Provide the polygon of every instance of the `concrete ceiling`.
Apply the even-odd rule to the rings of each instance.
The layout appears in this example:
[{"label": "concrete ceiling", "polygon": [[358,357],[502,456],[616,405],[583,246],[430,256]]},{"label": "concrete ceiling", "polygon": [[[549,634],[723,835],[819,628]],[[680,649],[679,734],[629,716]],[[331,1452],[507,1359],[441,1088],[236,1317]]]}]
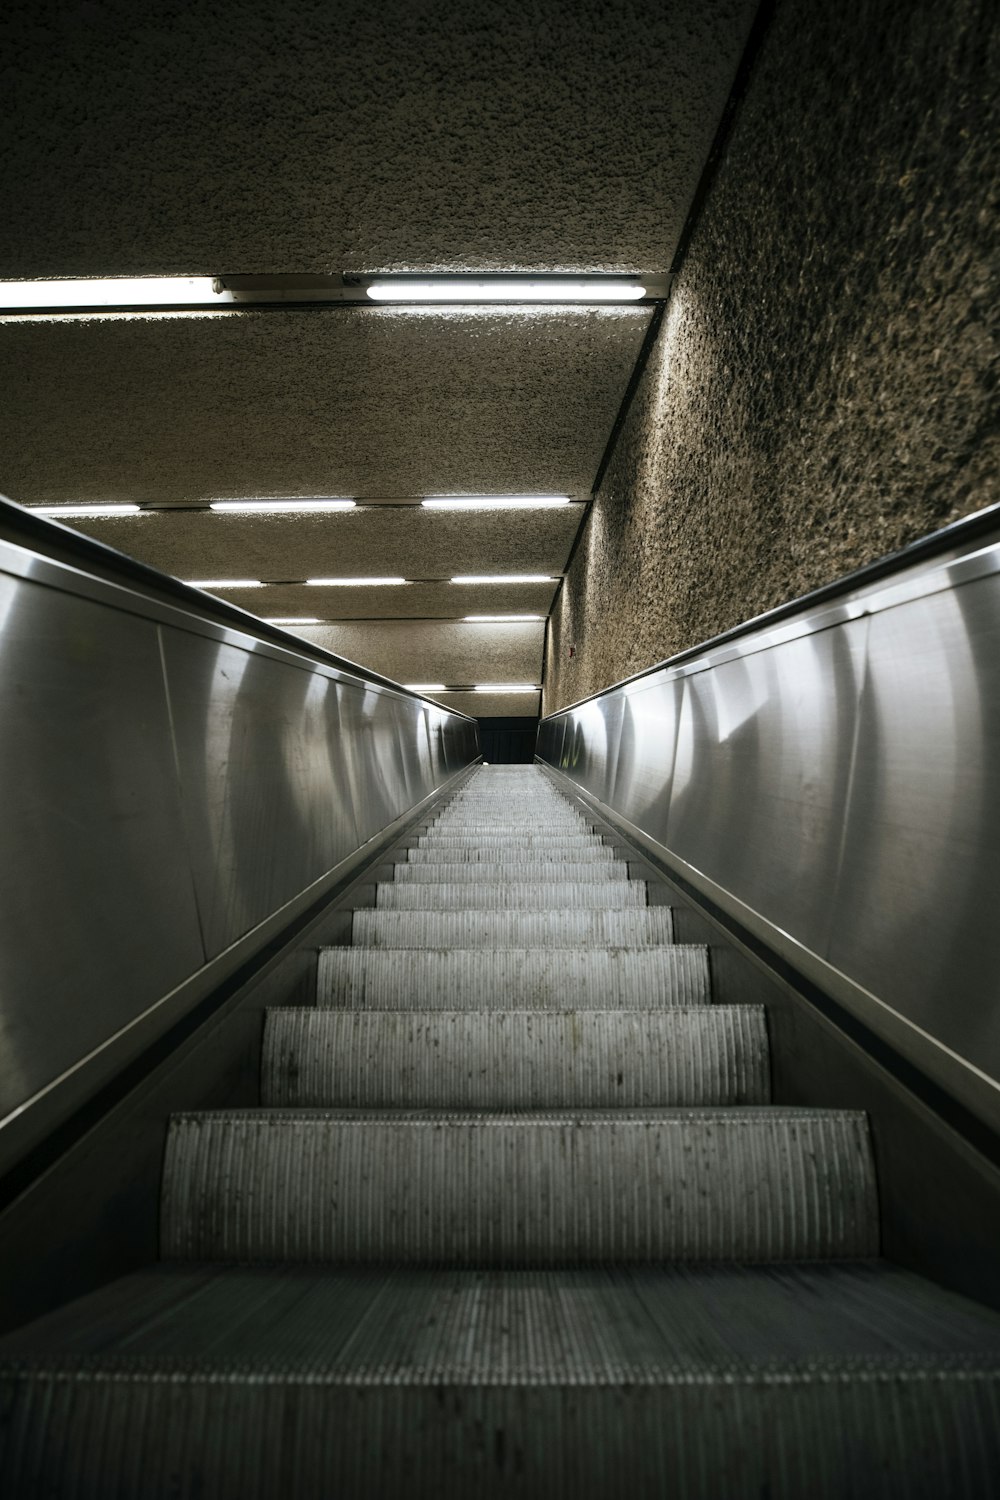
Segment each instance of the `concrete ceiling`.
[{"label": "concrete ceiling", "polygon": [[733,77],[755,6],[745,0],[472,0],[389,0],[350,6],[331,0],[221,0],[139,6],[128,0],[8,0],[0,29],[5,108],[3,213],[0,217],[0,276],[484,269],[662,270],[668,267]]},{"label": "concrete ceiling", "polygon": [[[664,272],[670,265],[756,9],[755,0],[476,0],[387,0],[351,9],[326,0],[137,5],[125,0],[46,0],[7,4],[0,19],[6,142],[0,162],[0,278],[225,273],[522,270]],[[0,489],[25,504],[128,500],[162,508],[137,520],[82,522],[80,528],[179,577],[261,577],[281,586],[228,596],[256,613],[406,621],[405,626],[336,624],[350,655],[404,681],[538,680],[541,627],[531,636],[538,666],[512,654],[516,638],[453,622],[464,613],[548,611],[553,586],[459,587],[443,581],[460,572],[563,572],[584,510],[578,503],[559,512],[432,514],[402,505],[428,493],[590,493],[649,323],[649,308],[404,310],[371,308],[198,315],[0,318]],[[402,503],[335,516],[238,519],[196,510],[210,499],[337,494]],[[304,577],[395,573],[418,581],[403,589],[307,590]],[[458,696],[454,706],[482,714],[536,713],[537,698]],[[414,636],[415,619],[450,621]],[[418,638],[422,668],[409,670]]]},{"label": "concrete ceiling", "polygon": [[[397,576],[419,580],[449,579],[457,574],[561,574],[584,509],[580,504],[539,511],[433,511],[418,507],[365,507],[334,514],[249,516],[205,511],[154,511],[144,515],[71,523],[102,541],[181,579],[253,578],[264,581],[299,582],[311,577]],[[394,590],[387,602],[392,606],[397,595]]]},{"label": "concrete ceiling", "polygon": [[191,316],[0,320],[0,488],[20,503],[135,500],[159,504],[247,496],[346,495],[412,496],[439,493],[589,493],[649,320],[649,308],[477,310],[371,308],[298,312],[277,311]]}]

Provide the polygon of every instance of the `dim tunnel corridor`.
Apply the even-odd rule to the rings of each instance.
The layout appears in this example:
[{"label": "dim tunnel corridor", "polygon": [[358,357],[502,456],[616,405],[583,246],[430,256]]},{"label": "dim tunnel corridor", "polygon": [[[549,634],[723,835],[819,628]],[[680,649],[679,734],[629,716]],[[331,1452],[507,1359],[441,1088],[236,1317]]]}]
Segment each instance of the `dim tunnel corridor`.
[{"label": "dim tunnel corridor", "polygon": [[984,0],[388,0],[346,8],[331,0],[10,1],[0,18],[5,100],[0,261],[0,1494],[42,1500],[431,1500],[902,1500],[1000,1496],[1000,432],[997,421],[1000,24]]}]

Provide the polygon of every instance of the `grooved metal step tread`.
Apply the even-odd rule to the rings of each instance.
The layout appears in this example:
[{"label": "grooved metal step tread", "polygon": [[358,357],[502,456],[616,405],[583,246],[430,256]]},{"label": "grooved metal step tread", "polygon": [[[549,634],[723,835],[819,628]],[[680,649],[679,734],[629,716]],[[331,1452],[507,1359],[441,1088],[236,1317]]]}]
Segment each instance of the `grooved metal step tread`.
[{"label": "grooved metal step tread", "polygon": [[708,949],[703,945],[671,945],[641,949],[606,948],[434,949],[339,947],[319,951],[316,1002],[323,1006],[366,1009],[431,1008],[475,1010],[493,1008],[635,1008],[707,1004],[711,1000]]},{"label": "grooved metal step tread", "polygon": [[550,1269],[476,1269],[276,1266],[254,1267],[166,1262],[113,1282],[0,1339],[0,1361],[76,1359],[99,1356],[164,1360],[254,1362],[280,1372],[295,1365],[368,1386],[396,1382],[430,1385],[471,1381],[502,1385],[650,1383],[703,1375],[749,1376],[809,1369],[850,1371],[884,1359],[931,1370],[961,1359],[995,1367],[1000,1357],[1000,1315],[884,1260],[754,1265],[591,1266]]},{"label": "grooved metal step tread", "polygon": [[597,860],[582,863],[558,862],[547,863],[523,860],[512,849],[510,858],[513,862],[485,864],[472,871],[468,863],[424,864],[401,862],[396,864],[394,878],[397,883],[408,884],[438,883],[447,885],[473,882],[480,885],[532,882],[586,884],[625,883],[630,877],[626,862]]},{"label": "grooved metal step tread", "polygon": [[545,818],[526,817],[522,820],[513,820],[509,817],[503,820],[488,820],[483,818],[442,820],[428,826],[428,834],[482,836],[499,835],[510,841],[518,840],[529,835],[566,838],[577,834],[585,836],[593,833],[593,825],[581,821],[557,820]]},{"label": "grooved metal step tread", "polygon": [[[595,838],[592,842],[582,841],[577,842],[559,841],[547,845],[540,843],[516,846],[516,858],[524,864],[545,863],[592,863],[597,864],[618,862],[616,850]],[[500,864],[509,862],[513,852],[508,844],[484,847],[473,844],[444,842],[440,844],[429,844],[422,840],[419,845],[410,847],[406,852],[408,862],[416,864],[467,863]]]},{"label": "grooved metal step tread", "polygon": [[565,849],[608,849],[614,858],[616,852],[613,845],[605,844],[599,835],[557,833],[553,835],[543,834],[469,834],[465,833],[442,835],[430,833],[419,836],[417,847],[421,849],[463,849],[488,852],[500,851],[508,857],[512,848],[518,851],[545,850],[550,848]]},{"label": "grooved metal step tread", "polygon": [[574,910],[548,911],[393,911],[360,908],[353,913],[352,940],[356,946],[400,948],[592,948],[657,947],[673,941],[672,908],[662,906],[612,911]]},{"label": "grooved metal step tread", "polygon": [[260,1362],[173,1362],[166,1370],[132,1355],[105,1368],[36,1369],[13,1373],[0,1382],[8,1432],[0,1457],[0,1482],[9,1496],[71,1496],[76,1500],[276,1500],[378,1495],[378,1500],[512,1500],[657,1500],[666,1495],[692,1500],[845,1500],[991,1500],[1000,1468],[1000,1387],[994,1363],[954,1362],[930,1370],[889,1361],[837,1371],[769,1371],[709,1378],[672,1373],[655,1382],[609,1381],[606,1385],[365,1382],[313,1370],[261,1368]]},{"label": "grooved metal step tread", "polygon": [[529,1115],[370,1110],[234,1111],[176,1115],[168,1130],[161,1208],[161,1237],[165,1257],[224,1261],[392,1261],[491,1264],[698,1260],[763,1261],[864,1257],[878,1253],[878,1206],[866,1118],[858,1112],[763,1108],[749,1109],[545,1111]]},{"label": "grooved metal step tread", "polygon": [[763,1007],[744,1006],[650,1011],[387,1011],[359,1012],[282,1008],[267,1011],[261,1075],[263,1104],[284,1107],[408,1107],[481,1110],[750,1105],[770,1102],[768,1038]]},{"label": "grooved metal step tread", "polygon": [[486,883],[467,880],[451,884],[433,883],[407,885],[396,881],[379,883],[376,890],[376,905],[379,910],[414,911],[537,910],[543,907],[559,910],[574,910],[628,908],[645,908],[647,904],[647,883],[641,880],[597,883],[518,881]]}]

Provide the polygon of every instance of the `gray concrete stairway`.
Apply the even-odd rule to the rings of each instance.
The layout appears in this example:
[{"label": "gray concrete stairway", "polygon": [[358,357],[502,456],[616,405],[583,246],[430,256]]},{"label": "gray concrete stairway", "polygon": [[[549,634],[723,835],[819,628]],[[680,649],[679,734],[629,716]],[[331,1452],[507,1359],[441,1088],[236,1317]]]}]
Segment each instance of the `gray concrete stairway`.
[{"label": "gray concrete stairway", "polygon": [[7,1338],[0,1346],[0,1493],[107,1497],[437,1496],[618,1497],[982,1496],[1000,1493],[1000,1318],[880,1259],[877,1173],[864,1114],[772,1105],[767,1020],[762,1007],[713,1004],[708,952],[676,943],[671,912],[539,768],[489,768],[473,772],[353,919],[353,944],[320,953],[315,1006],[269,1012],[262,1047],[261,1109],[178,1115],[168,1131],[162,1190],[162,1264],[94,1294]]}]

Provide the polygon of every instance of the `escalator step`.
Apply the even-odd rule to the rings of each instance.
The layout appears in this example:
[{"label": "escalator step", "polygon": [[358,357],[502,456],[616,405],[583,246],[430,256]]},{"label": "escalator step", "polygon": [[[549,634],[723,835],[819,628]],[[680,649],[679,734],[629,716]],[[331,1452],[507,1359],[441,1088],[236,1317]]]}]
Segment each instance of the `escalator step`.
[{"label": "escalator step", "polygon": [[627,862],[597,860],[586,863],[524,861],[512,850],[509,862],[485,865],[472,871],[467,863],[431,864],[396,863],[394,878],[397,883],[454,885],[473,882],[480,885],[526,882],[588,884],[625,883],[630,878]]},{"label": "escalator step", "polygon": [[354,910],[352,927],[354,944],[360,946],[400,948],[558,948],[657,947],[673,941],[672,909],[667,906],[612,911],[601,910],[419,911]]},{"label": "escalator step", "polygon": [[489,1110],[749,1105],[769,1103],[768,1041],[763,1007],[717,1007],[655,1011],[532,1012],[528,1011],[343,1011],[285,1008],[269,1010],[266,1020],[262,1069],[262,1104],[281,1107],[414,1108]]},{"label": "escalator step", "polygon": [[654,1008],[659,1006],[707,1004],[711,998],[707,947],[670,944],[642,949],[603,948],[580,951],[574,948],[468,949],[338,947],[319,951],[317,1004],[331,1007],[379,1009],[422,1008],[484,1010],[493,1008],[556,1009]]},{"label": "escalator step", "polygon": [[235,1111],[176,1115],[168,1131],[161,1210],[162,1247],[166,1257],[240,1262],[323,1261],[574,1264],[584,1261],[755,1261],[865,1257],[878,1253],[878,1209],[866,1118],[858,1112],[759,1108],[748,1110],[628,1110],[476,1115],[425,1111]]},{"label": "escalator step", "polygon": [[465,910],[521,910],[536,911],[544,907],[558,910],[581,911],[590,909],[645,908],[647,904],[647,887],[644,880],[592,883],[526,881],[518,881],[486,883],[468,880],[454,884],[430,883],[408,885],[393,881],[377,885],[377,906],[378,910],[449,912]]},{"label": "escalator step", "polygon": [[490,846],[456,841],[441,841],[436,844],[429,844],[422,840],[419,845],[410,847],[406,852],[409,863],[507,863],[514,855],[521,863],[618,863],[615,849],[596,838],[592,841],[554,841],[546,845],[540,841],[513,847],[507,842]]}]

